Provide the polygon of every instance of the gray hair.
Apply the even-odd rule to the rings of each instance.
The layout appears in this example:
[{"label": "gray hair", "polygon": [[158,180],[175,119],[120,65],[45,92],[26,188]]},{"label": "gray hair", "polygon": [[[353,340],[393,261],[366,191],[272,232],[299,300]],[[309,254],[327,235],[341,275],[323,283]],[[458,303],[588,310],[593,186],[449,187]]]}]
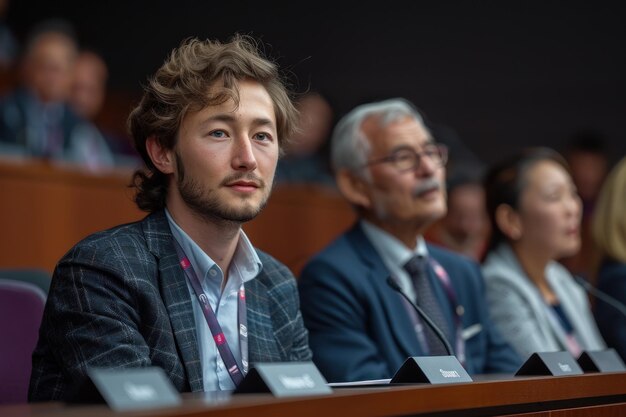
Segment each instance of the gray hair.
[{"label": "gray hair", "polygon": [[366,162],[370,147],[366,137],[362,130],[362,124],[368,117],[375,116],[379,118],[381,126],[386,126],[393,122],[405,117],[412,117],[426,128],[422,117],[416,108],[407,100],[400,98],[396,98],[370,103],[358,106],[343,117],[337,124],[333,132],[331,143],[331,160],[333,169],[336,173],[344,168],[356,173]]}]

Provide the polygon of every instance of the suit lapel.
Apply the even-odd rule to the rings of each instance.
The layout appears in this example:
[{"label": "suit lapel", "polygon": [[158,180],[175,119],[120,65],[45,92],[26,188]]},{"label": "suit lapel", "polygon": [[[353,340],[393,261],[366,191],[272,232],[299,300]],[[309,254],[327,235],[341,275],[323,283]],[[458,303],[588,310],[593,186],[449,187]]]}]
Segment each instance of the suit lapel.
[{"label": "suit lapel", "polygon": [[386,281],[390,274],[387,268],[379,255],[363,231],[358,223],[348,234],[347,237],[355,248],[356,252],[360,256],[362,261],[368,270],[366,277],[374,288],[377,295],[379,295],[385,314],[388,325],[392,332],[398,346],[402,351],[403,357],[414,356],[421,354],[421,347],[407,311],[405,303],[402,296],[389,287]]},{"label": "suit lapel", "polygon": [[192,392],[203,391],[202,369],[199,354],[195,323],[189,291],[184,273],[179,265],[175,249],[172,240],[172,236],[167,219],[163,211],[148,216],[143,222],[144,233],[149,250],[159,259],[159,271],[160,275],[159,284],[162,297],[169,316],[176,343],[184,364]]}]

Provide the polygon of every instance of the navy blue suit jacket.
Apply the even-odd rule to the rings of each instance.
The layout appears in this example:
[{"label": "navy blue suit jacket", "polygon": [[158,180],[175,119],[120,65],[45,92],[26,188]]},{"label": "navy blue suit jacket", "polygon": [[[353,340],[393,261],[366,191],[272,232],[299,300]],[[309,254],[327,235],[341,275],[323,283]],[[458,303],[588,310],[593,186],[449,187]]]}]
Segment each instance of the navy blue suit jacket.
[{"label": "navy blue suit jacket", "polygon": [[[408,357],[424,355],[401,296],[386,284],[389,273],[382,260],[358,224],[310,261],[305,267],[299,281],[302,314],[309,333],[309,341],[315,363],[329,381],[352,381],[356,380],[390,378]],[[466,329],[472,326],[481,330],[466,340],[466,369],[470,374],[493,373],[513,373],[521,364],[521,359],[501,337],[489,319],[482,276],[477,264],[446,250],[428,245],[429,254],[446,269],[456,293],[458,303],[463,306],[462,327]],[[431,269],[429,277],[449,322],[450,328],[454,328],[453,308],[444,291],[442,284]],[[456,341],[450,341],[453,348]]]}]

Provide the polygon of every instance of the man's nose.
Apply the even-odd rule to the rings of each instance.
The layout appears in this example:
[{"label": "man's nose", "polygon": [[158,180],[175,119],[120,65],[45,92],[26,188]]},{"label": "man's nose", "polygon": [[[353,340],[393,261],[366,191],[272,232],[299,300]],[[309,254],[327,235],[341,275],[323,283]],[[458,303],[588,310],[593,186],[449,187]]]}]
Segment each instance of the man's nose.
[{"label": "man's nose", "polygon": [[429,177],[433,175],[435,171],[439,168],[440,164],[436,161],[435,161],[433,157],[423,154],[419,155],[419,163],[417,167],[414,171],[415,171],[416,176],[425,177]]},{"label": "man's nose", "polygon": [[251,171],[257,168],[257,163],[251,140],[243,137],[241,138],[237,138],[234,142],[234,146],[231,163],[233,169]]}]

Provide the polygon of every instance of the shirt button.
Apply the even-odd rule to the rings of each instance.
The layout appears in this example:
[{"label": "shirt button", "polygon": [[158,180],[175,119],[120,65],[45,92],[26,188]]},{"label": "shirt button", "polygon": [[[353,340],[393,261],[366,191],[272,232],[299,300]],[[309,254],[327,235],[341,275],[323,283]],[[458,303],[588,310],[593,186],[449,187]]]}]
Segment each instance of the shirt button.
[{"label": "shirt button", "polygon": [[215,276],[217,275],[217,271],[216,271],[213,269],[212,268],[209,272],[210,275],[214,277]]}]

